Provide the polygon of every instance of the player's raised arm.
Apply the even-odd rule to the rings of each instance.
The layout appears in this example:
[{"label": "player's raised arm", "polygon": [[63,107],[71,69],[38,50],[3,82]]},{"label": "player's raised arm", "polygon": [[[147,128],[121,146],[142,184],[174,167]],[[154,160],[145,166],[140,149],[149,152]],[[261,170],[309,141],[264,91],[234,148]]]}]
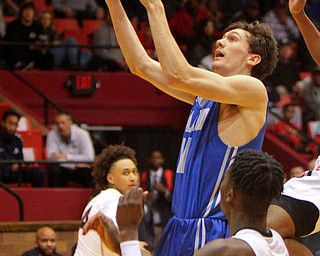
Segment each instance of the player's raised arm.
[{"label": "player's raised arm", "polygon": [[306,14],[304,9],[306,4],[307,0],[289,0],[289,7],[290,11],[298,26],[302,34],[309,51],[315,61],[319,66],[320,64],[320,35],[319,31]]},{"label": "player's raised arm", "polygon": [[[150,25],[157,53],[164,77],[168,81],[168,85],[172,88],[196,95],[206,99],[228,104],[233,104],[246,107],[257,106],[257,103],[267,103],[266,91],[262,83],[257,79],[252,77],[252,69],[260,63],[262,56],[247,50],[249,47],[248,40],[250,33],[241,29],[235,29],[235,31],[228,31],[221,40],[218,40],[213,65],[214,72],[199,69],[190,65],[185,58],[170,31],[166,17],[164,7],[161,0],[140,0],[147,10]],[[270,66],[275,65],[276,61],[274,57],[274,63]],[[267,56],[262,57],[267,59]]]},{"label": "player's raised arm", "polygon": [[120,47],[131,72],[136,75],[149,82],[161,90],[170,95],[178,99],[191,104],[193,103],[195,96],[188,93],[171,88],[167,86],[167,81],[163,74],[160,64],[156,61],[149,57],[145,50],[141,44],[137,35],[128,18],[122,5],[120,0],[106,0],[109,10],[110,14],[116,34]]}]

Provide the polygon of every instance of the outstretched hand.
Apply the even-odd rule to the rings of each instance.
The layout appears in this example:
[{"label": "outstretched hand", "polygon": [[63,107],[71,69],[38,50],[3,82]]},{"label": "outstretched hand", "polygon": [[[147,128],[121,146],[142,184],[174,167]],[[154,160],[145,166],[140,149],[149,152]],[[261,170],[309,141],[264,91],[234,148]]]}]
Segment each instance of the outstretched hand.
[{"label": "outstretched hand", "polygon": [[294,14],[300,13],[303,12],[307,0],[289,0],[289,8],[291,13]]},{"label": "outstretched hand", "polygon": [[162,4],[161,0],[140,0],[141,4],[147,9],[149,8],[147,7],[154,6],[155,6],[159,4]]},{"label": "outstretched hand", "polygon": [[95,230],[99,235],[102,241],[108,249],[115,253],[120,254],[120,242],[119,231],[117,227],[112,220],[103,214],[103,213],[100,212],[95,215],[87,222],[83,228],[83,234],[85,234],[90,230]]},{"label": "outstretched hand", "polygon": [[138,227],[143,217],[144,213],[144,194],[141,188],[133,189],[126,192],[123,196],[119,198],[119,203],[118,203],[116,219],[120,231],[120,235],[121,241],[132,240],[138,240]]}]

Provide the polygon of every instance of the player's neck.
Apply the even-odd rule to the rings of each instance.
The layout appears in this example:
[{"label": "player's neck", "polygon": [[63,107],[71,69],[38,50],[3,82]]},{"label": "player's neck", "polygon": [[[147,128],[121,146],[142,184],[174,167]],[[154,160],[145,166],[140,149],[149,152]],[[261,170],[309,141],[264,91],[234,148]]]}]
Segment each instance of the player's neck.
[{"label": "player's neck", "polygon": [[267,229],[266,224],[266,216],[261,218],[258,218],[250,216],[246,213],[242,212],[238,212],[233,215],[229,216],[228,217],[228,218],[230,226],[230,231],[231,235],[233,235],[238,231],[245,228],[251,228],[261,232],[266,232]]}]

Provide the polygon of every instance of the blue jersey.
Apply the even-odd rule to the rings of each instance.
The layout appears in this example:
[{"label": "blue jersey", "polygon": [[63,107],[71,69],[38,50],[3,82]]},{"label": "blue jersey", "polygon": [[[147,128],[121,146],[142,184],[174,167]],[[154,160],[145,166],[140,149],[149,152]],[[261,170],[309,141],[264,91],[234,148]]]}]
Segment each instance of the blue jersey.
[{"label": "blue jersey", "polygon": [[257,150],[261,150],[263,143],[264,133],[266,126],[266,122],[255,138],[243,146],[237,147],[226,145],[220,138],[218,134],[218,123],[220,107],[220,103],[207,100],[197,97],[190,114],[184,133],[177,166],[172,208],[175,215],[169,222],[159,243],[157,248],[156,255],[161,255],[165,256],[174,255],[179,255],[184,256],[193,255],[194,251],[200,248],[206,243],[214,239],[228,237],[229,233],[225,215],[220,209],[220,196],[219,191],[221,182],[227,169],[231,163],[233,157],[240,151],[249,148]]}]

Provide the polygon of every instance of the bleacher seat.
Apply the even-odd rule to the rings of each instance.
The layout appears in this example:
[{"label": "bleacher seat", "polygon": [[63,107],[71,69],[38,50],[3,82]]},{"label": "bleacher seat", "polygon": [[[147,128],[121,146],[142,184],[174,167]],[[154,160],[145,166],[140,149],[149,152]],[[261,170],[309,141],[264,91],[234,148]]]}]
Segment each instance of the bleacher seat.
[{"label": "bleacher seat", "polygon": [[82,30],[87,34],[92,34],[96,32],[103,24],[105,22],[102,20],[87,19],[83,20],[83,26]]},{"label": "bleacher seat", "polygon": [[64,30],[63,35],[64,33],[64,38],[68,38],[71,37],[77,40],[77,43],[81,45],[87,45],[88,43],[88,35],[83,29],[80,29],[76,30]]},{"label": "bleacher seat", "polygon": [[36,128],[32,128],[32,129],[24,131],[17,131],[17,132],[21,137],[23,142],[23,146],[26,148],[33,148],[34,152],[35,160],[43,160],[43,137],[42,132],[40,129]]},{"label": "bleacher seat", "polygon": [[80,29],[78,25],[78,23],[76,19],[68,18],[55,18],[54,21],[54,25],[56,29],[58,32],[63,33],[65,31],[73,31],[71,30],[78,31]]},{"label": "bleacher seat", "polygon": [[5,23],[9,23],[17,18],[14,16],[4,16],[3,19]]}]

